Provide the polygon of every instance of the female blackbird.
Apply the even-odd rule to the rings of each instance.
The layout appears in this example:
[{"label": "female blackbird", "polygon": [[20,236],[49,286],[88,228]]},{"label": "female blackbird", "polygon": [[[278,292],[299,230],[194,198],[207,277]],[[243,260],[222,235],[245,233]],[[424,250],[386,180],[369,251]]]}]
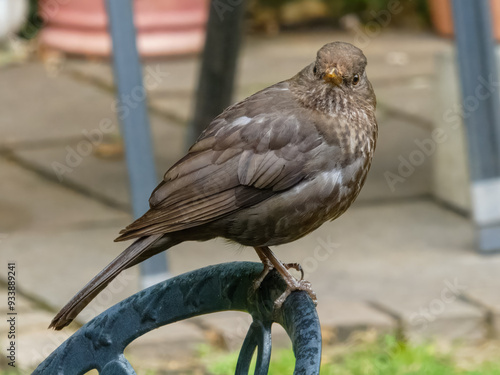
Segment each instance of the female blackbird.
[{"label": "female blackbird", "polygon": [[348,43],[334,42],[324,46],[318,51],[316,61],[307,66],[291,79],[273,85],[228,108],[212,121],[186,155],[167,171],[163,180],[153,192],[150,199],[150,210],[123,230],[116,241],[137,239],[96,276],[56,315],[49,326],[58,330],[68,325],[87,304],[112,280],[122,271],[156,254],[184,241],[192,240],[203,241],[220,236],[243,245],[254,247],[264,264],[263,276],[272,268],[276,268],[288,285],[288,289],[278,302],[282,303],[290,291],[300,289],[311,291],[309,283],[292,277],[287,269],[298,265],[284,266],[267,247],[286,243],[299,239],[317,228],[326,221],[335,219],[345,212],[358,195],[367,175],[376,143],[377,127],[375,116],[376,98],[365,71],[366,59],[361,50]]}]

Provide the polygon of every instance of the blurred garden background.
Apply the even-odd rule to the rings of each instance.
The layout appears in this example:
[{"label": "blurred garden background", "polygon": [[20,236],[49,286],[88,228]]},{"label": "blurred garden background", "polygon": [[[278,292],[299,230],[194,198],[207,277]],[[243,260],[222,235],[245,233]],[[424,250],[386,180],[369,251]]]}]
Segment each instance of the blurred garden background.
[{"label": "blurred garden background", "polygon": [[[339,40],[361,47],[368,60],[367,74],[377,94],[379,138],[371,173],[355,205],[343,216],[299,241],[275,249],[281,261],[301,263],[318,296],[324,347],[324,374],[500,374],[500,297],[500,255],[478,251],[476,225],[473,220],[467,146],[450,0],[247,0],[232,100],[236,102],[267,86],[289,78],[315,59],[316,51],[328,42]],[[75,292],[125,248],[112,240],[132,220],[129,184],[120,117],[140,103],[147,103],[158,179],[184,154],[190,143],[206,24],[211,6],[221,18],[232,16],[240,0],[134,0],[134,12],[138,47],[142,62],[144,87],[132,92],[125,106],[118,105],[104,0],[0,0],[0,301],[7,301],[7,261],[17,263],[18,345],[16,368],[10,368],[2,348],[0,368],[6,374],[28,374],[83,323],[140,289],[138,267],[126,271],[83,311],[76,322],[61,332],[46,330],[51,319]],[[140,374],[232,374],[236,357],[251,320],[247,313],[227,312],[190,319],[146,334],[128,347],[125,355]],[[254,251],[217,241],[181,244],[167,253],[169,273],[175,275],[212,264],[233,261],[258,261]],[[293,361],[285,331],[275,328],[272,374],[289,374]],[[6,302],[1,302],[0,347],[7,348]],[[478,72],[482,89],[497,95],[498,82],[489,80],[489,72]],[[490,1],[495,30],[500,26],[500,0]]]}]

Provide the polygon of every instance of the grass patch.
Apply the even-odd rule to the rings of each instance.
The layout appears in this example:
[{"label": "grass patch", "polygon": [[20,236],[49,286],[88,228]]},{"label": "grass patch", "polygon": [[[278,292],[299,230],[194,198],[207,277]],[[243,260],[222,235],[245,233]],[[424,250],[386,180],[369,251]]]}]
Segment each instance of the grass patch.
[{"label": "grass patch", "polygon": [[21,375],[21,372],[19,370],[15,369],[10,370],[12,369],[3,370],[5,369],[0,369],[0,375]]},{"label": "grass patch", "polygon": [[[500,358],[497,349],[492,357],[477,360],[478,356],[472,350],[458,345],[451,347],[444,347],[432,342],[417,344],[409,344],[397,340],[392,336],[384,336],[371,339],[355,340],[345,345],[341,345],[325,348],[321,370],[321,375],[415,375],[419,374],[432,375],[500,375]],[[233,375],[235,369],[238,356],[237,352],[230,353],[218,351],[208,346],[203,346],[199,352],[201,360],[207,373],[217,375]],[[269,375],[281,375],[293,373],[295,358],[291,349],[273,350]],[[475,348],[479,352],[482,348]],[[253,373],[254,363],[251,372]]]},{"label": "grass patch", "polygon": [[[216,350],[207,345],[203,345],[200,350],[200,355],[203,363],[205,364],[208,374],[225,375],[234,375],[239,352],[233,352],[229,353]],[[295,359],[292,349],[288,350],[281,349],[272,352],[271,364],[270,365],[269,374],[278,374],[282,375],[289,374],[293,374]],[[254,356],[249,373],[253,375],[255,367],[256,356]]]},{"label": "grass patch", "polygon": [[456,347],[449,350],[440,349],[436,343],[411,344],[398,341],[392,336],[385,336],[374,341],[352,346],[346,350],[331,354],[322,367],[322,374],[329,375],[411,375],[415,374],[436,375],[500,375],[500,359],[496,363],[488,362],[476,364],[475,368],[471,370],[463,368],[458,363],[455,354],[460,348]]}]

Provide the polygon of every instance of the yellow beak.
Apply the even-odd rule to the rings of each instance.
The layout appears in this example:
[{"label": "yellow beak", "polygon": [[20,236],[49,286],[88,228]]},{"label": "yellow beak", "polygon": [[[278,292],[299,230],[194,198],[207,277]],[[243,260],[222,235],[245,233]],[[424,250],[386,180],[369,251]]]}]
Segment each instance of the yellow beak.
[{"label": "yellow beak", "polygon": [[324,79],[327,82],[332,83],[338,86],[339,85],[343,82],[343,80],[341,75],[337,69],[338,68],[332,68],[329,72],[325,74]]}]

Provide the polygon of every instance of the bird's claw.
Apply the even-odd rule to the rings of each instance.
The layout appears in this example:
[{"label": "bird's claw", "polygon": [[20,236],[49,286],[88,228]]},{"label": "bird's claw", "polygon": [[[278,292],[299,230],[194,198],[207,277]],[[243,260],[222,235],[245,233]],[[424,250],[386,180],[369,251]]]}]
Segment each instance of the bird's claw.
[{"label": "bird's claw", "polygon": [[[262,282],[268,274],[268,273],[274,269],[274,267],[270,261],[265,261],[267,262],[263,262],[264,267],[262,272],[261,273],[254,282],[253,285],[253,291],[255,292],[260,286]],[[287,263],[283,264],[287,270],[291,269],[295,269],[296,271],[300,272],[301,276],[300,281],[303,281],[304,276],[304,272],[302,266],[298,263]]]},{"label": "bird's claw", "polygon": [[[284,292],[275,300],[274,305],[276,309],[280,308],[288,296],[294,291],[306,291],[316,306],[317,304],[317,298],[309,281],[304,280],[304,273],[303,269],[299,263],[282,263],[277,259],[269,248],[265,247],[255,247],[256,250],[263,264],[263,270],[253,283],[251,293],[252,294],[256,292],[265,278],[271,270],[276,269],[279,273],[287,286]],[[298,280],[287,271],[292,268],[300,272],[301,276],[300,280]]]},{"label": "bird's claw", "polygon": [[255,293],[259,288],[261,284],[265,278],[269,273],[271,271],[275,268],[269,260],[264,261],[264,259],[262,262],[264,267],[262,271],[258,277],[254,280],[252,289],[252,293]]},{"label": "bird's claw", "polygon": [[276,309],[282,308],[282,305],[290,294],[295,291],[303,291],[307,292],[310,297],[315,305],[318,303],[316,294],[312,288],[312,286],[310,282],[306,280],[297,281],[296,285],[291,286],[289,285],[283,294],[276,300],[274,304]]},{"label": "bird's claw", "polygon": [[290,269],[294,269],[302,274],[301,275],[300,281],[302,281],[304,278],[304,272],[302,266],[301,267],[300,263],[284,263],[285,269],[286,267],[288,271]]}]

